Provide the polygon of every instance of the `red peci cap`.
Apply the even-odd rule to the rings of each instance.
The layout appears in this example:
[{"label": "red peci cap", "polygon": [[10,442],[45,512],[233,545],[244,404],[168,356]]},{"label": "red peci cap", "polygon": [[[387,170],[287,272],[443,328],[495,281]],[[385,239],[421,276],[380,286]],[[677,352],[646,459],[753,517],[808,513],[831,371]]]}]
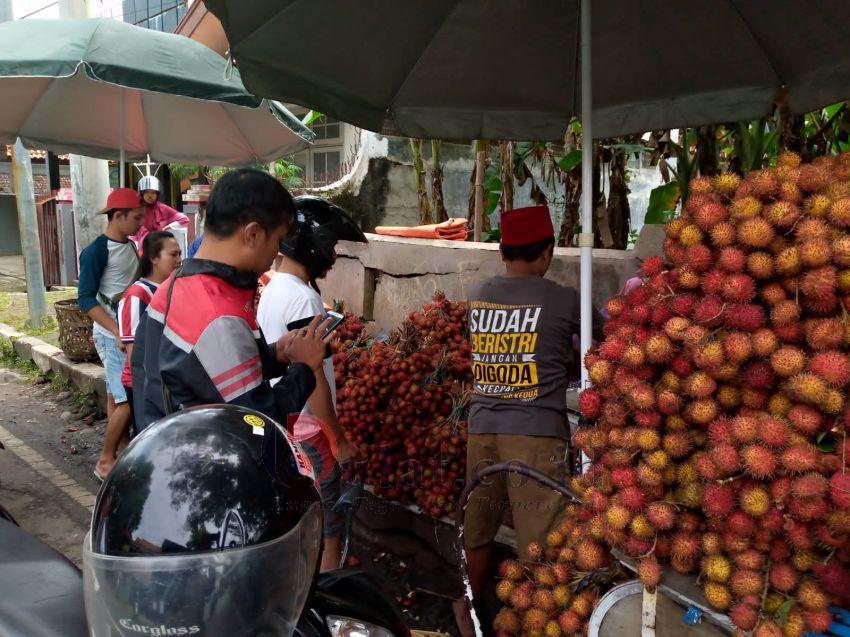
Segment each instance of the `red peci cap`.
[{"label": "red peci cap", "polygon": [[549,211],[548,206],[542,205],[509,210],[501,215],[501,245],[514,246],[529,244],[544,240],[554,236],[554,230]]},{"label": "red peci cap", "polygon": [[104,214],[117,209],[133,209],[138,208],[144,205],[139,193],[135,189],[127,188],[116,188],[111,191],[107,198],[106,207],[96,214]]}]

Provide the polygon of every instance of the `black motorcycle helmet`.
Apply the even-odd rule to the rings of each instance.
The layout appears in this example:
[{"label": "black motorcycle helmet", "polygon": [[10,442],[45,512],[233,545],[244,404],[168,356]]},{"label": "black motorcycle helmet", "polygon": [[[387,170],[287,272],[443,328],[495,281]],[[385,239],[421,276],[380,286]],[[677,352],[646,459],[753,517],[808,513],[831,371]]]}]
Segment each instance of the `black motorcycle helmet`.
[{"label": "black motorcycle helmet", "polygon": [[101,488],[84,548],[84,579],[87,616],[93,634],[127,637],[140,635],[291,635],[299,618],[318,568],[322,528],[322,508],[309,460],[279,424],[257,412],[228,404],[193,408],[172,414],[151,425],[126,448]]},{"label": "black motorcycle helmet", "polygon": [[311,195],[295,196],[296,214],[288,234],[281,242],[279,252],[307,267],[311,285],[318,291],[316,280],[325,275],[334,263],[334,248],[336,243],[341,240],[366,243],[367,239],[354,220],[341,208],[319,197]]}]

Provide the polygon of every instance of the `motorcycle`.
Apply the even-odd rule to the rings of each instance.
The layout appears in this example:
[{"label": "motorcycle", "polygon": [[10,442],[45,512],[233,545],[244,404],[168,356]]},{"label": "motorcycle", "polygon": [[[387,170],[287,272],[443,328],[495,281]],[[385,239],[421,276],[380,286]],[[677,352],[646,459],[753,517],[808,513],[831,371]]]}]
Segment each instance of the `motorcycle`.
[{"label": "motorcycle", "polygon": [[[71,561],[18,526],[12,517],[0,506],[0,560],[3,576],[0,580],[0,635],[18,635],[30,637],[87,637],[89,633],[84,604],[82,573]],[[347,636],[380,637],[411,637],[400,611],[384,594],[369,575],[361,570],[343,568],[349,547],[354,515],[363,490],[363,478],[357,478],[345,488],[334,508],[345,519],[344,546],[340,569],[318,575],[294,634],[300,637],[342,637]]]}]

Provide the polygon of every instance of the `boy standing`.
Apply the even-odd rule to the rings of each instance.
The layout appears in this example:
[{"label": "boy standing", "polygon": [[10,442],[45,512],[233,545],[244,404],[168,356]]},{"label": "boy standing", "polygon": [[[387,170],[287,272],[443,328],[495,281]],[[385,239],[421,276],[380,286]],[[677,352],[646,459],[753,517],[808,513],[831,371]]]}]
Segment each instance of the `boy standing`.
[{"label": "boy standing", "polygon": [[[366,238],[351,218],[339,207],[315,196],[304,195],[295,198],[296,218],[288,235],[280,244],[280,262],[273,276],[267,281],[258,306],[258,320],[268,342],[272,343],[325,310],[316,282],[329,272],[335,261],[335,244],[340,240],[365,242]],[[316,374],[316,386],[301,414],[294,419],[293,433],[312,461],[320,487],[324,508],[324,546],[321,565],[323,571],[338,568],[341,557],[343,519],[332,510],[341,493],[341,465],[353,459],[357,452],[337,421],[335,377],[332,354],[328,351],[323,363],[322,372]]]},{"label": "boy standing", "polygon": [[[555,239],[548,206],[536,206],[504,212],[501,220],[502,236],[500,250],[506,273],[483,282],[470,293],[468,310],[472,357],[473,393],[470,410],[467,467],[469,480],[479,470],[494,463],[519,462],[563,481],[569,433],[566,408],[566,393],[571,365],[574,359],[573,336],[579,333],[579,300],[575,288],[564,287],[544,278],[552,261]],[[529,543],[542,541],[564,505],[559,494],[524,476],[497,475],[476,489],[465,511],[466,547],[473,598],[482,590],[488,571],[492,544],[506,509],[512,510],[520,559],[527,560]]]},{"label": "boy standing", "polygon": [[110,192],[106,207],[98,213],[107,215],[107,230],[81,252],[78,288],[78,306],[93,319],[93,339],[99,356],[105,369],[108,398],[108,421],[102,452],[94,470],[95,476],[101,480],[108,474],[115,462],[119,445],[127,434],[131,415],[121,378],[126,356],[120,338],[116,315],[117,303],[121,295],[135,280],[138,267],[138,256],[135,246],[128,238],[138,232],[143,220],[142,201],[134,189],[118,188]]}]

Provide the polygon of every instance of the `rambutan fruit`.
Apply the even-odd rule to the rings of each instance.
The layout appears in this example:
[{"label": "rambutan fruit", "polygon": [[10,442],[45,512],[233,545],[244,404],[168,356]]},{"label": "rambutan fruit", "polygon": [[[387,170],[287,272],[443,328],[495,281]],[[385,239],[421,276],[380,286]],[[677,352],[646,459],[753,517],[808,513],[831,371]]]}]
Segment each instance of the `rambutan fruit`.
[{"label": "rambutan fruit", "polygon": [[765,248],[769,246],[774,237],[774,231],[772,225],[766,220],[760,217],[755,217],[742,221],[737,227],[737,238],[740,243],[751,248]]},{"label": "rambutan fruit", "polygon": [[680,289],[691,290],[698,288],[700,285],[700,278],[698,273],[687,265],[683,265],[672,271],[671,276]]},{"label": "rambutan fruit", "polygon": [[753,361],[743,369],[742,380],[748,387],[756,389],[768,389],[772,387],[774,383],[774,374],[769,363],[765,361]]},{"label": "rambutan fruit", "polygon": [[837,534],[845,534],[850,533],[850,511],[843,509],[835,509],[828,513],[825,519],[830,530]]},{"label": "rambutan fruit", "polygon": [[813,269],[804,273],[800,280],[800,290],[808,297],[815,299],[834,296],[837,284],[837,272],[835,268],[831,266],[825,266]]},{"label": "rambutan fruit", "polygon": [[698,399],[686,406],[684,414],[689,421],[699,425],[707,425],[716,418],[719,411],[716,401],[709,399]]},{"label": "rambutan fruit", "polygon": [[697,225],[689,224],[683,227],[678,237],[680,243],[685,247],[698,244],[703,241],[703,233]]},{"label": "rambutan fruit", "polygon": [[658,256],[652,256],[644,260],[639,270],[642,276],[650,278],[664,271],[665,267],[663,259]]},{"label": "rambutan fruit", "polygon": [[799,249],[800,262],[803,267],[810,268],[814,268],[824,266],[830,263],[832,255],[832,250],[830,242],[826,239],[813,239],[800,244]]},{"label": "rambutan fruit", "polygon": [[750,516],[758,518],[764,515],[770,509],[771,503],[770,496],[766,489],[756,485],[747,485],[741,489],[739,496],[739,500],[742,510]]},{"label": "rambutan fruit", "polygon": [[[576,634],[581,631],[582,623],[582,619],[577,614],[570,610],[566,610],[558,616],[558,624],[562,632],[567,636]],[[513,634],[519,634],[518,630]]]},{"label": "rambutan fruit", "polygon": [[764,326],[765,318],[764,310],[761,306],[752,304],[734,304],[727,307],[723,313],[723,319],[727,328],[734,330],[738,330],[748,332],[754,332]]},{"label": "rambutan fruit", "polygon": [[527,586],[516,586],[509,595],[509,602],[513,608],[519,611],[526,611],[531,608],[533,601],[532,596],[532,592]]},{"label": "rambutan fruit", "polygon": [[654,555],[650,555],[639,560],[637,570],[638,577],[641,581],[648,592],[654,592],[660,582],[661,576],[661,567]]},{"label": "rambutan fruit", "polygon": [[671,555],[688,560],[694,560],[699,557],[700,549],[700,541],[698,535],[691,533],[677,533],[672,537],[671,550]]},{"label": "rambutan fruit", "polygon": [[774,268],[777,273],[784,276],[791,276],[797,274],[801,268],[801,261],[799,248],[795,246],[791,246],[786,248],[777,254],[774,260]]},{"label": "rambutan fruit", "polygon": [[845,332],[845,328],[840,319],[834,318],[828,318],[824,319],[811,319],[805,322],[805,336],[807,344],[813,349],[818,351],[836,349],[841,345],[844,339]]},{"label": "rambutan fruit", "polygon": [[746,538],[752,536],[756,530],[756,524],[752,517],[740,510],[735,510],[728,516],[726,528],[734,535]]},{"label": "rambutan fruit", "polygon": [[768,410],[769,414],[775,417],[782,418],[786,417],[793,404],[787,396],[781,392],[777,392],[771,396],[768,402]]},{"label": "rambutan fruit", "polygon": [[703,371],[696,371],[685,378],[682,383],[682,389],[686,394],[695,398],[707,398],[714,394],[717,388],[717,384],[713,378]]},{"label": "rambutan fruit", "polygon": [[837,265],[845,267],[850,266],[850,235],[844,234],[840,234],[832,240],[831,253],[833,263]]},{"label": "rambutan fruit", "polygon": [[658,432],[652,429],[641,429],[637,435],[637,447],[644,451],[651,451],[659,448],[660,442],[660,436]]},{"label": "rambutan fruit", "polygon": [[737,407],[741,404],[741,391],[737,386],[726,384],[719,387],[715,397],[717,402],[720,407],[726,410],[731,410]]},{"label": "rambutan fruit", "polygon": [[[727,531],[722,535],[723,550],[729,554],[737,554],[750,548],[751,542],[750,537],[746,535],[742,535],[731,531]],[[732,516],[740,515],[747,519],[750,519],[742,512],[734,512]]]},{"label": "rambutan fruit", "polygon": [[668,237],[663,242],[662,246],[663,252],[666,256],[668,261],[677,267],[685,263],[685,247],[677,241]]},{"label": "rambutan fruit", "polygon": [[801,349],[791,346],[782,346],[770,355],[770,365],[775,374],[783,378],[788,378],[800,373],[805,369],[806,363],[806,358],[804,353]]},{"label": "rambutan fruit", "polygon": [[548,618],[547,611],[533,606],[526,611],[523,619],[522,626],[524,630],[529,632],[534,631],[542,631],[546,625]]},{"label": "rambutan fruit", "polygon": [[733,442],[731,430],[731,422],[725,415],[710,424],[708,428],[709,436],[710,441],[716,445],[723,444],[729,444]]},{"label": "rambutan fruit", "polygon": [[791,491],[796,497],[805,499],[808,498],[820,498],[826,495],[829,485],[827,479],[822,475],[815,473],[811,473],[799,477],[794,480],[792,484]]},{"label": "rambutan fruit", "polygon": [[781,326],[774,326],[773,330],[777,338],[784,344],[791,344],[799,342],[801,338],[802,332],[798,323],[790,323],[792,324]]},{"label": "rambutan fruit", "polygon": [[728,172],[715,176],[713,182],[715,191],[723,197],[728,198],[734,194],[742,182],[741,177],[734,173]]},{"label": "rambutan fruit", "polygon": [[752,338],[750,334],[743,332],[728,332],[723,340],[724,354],[727,360],[736,363],[741,363],[752,355],[753,349]]},{"label": "rambutan fruit", "polygon": [[808,521],[817,520],[822,518],[828,513],[828,505],[825,499],[819,498],[801,498],[791,497],[786,500],[786,505],[792,516],[799,520]]},{"label": "rambutan fruit", "polygon": [[850,359],[844,354],[838,351],[832,350],[817,353],[813,356],[809,364],[809,371],[818,376],[831,385],[835,387],[842,387],[850,381]]},{"label": "rambutan fruit", "polygon": [[637,474],[639,485],[645,488],[650,489],[663,484],[663,478],[662,474],[643,463],[638,465]]},{"label": "rambutan fruit", "polygon": [[817,450],[812,446],[805,443],[797,443],[783,451],[780,457],[780,463],[784,470],[789,473],[807,473],[816,469],[817,459]]},{"label": "rambutan fruit", "polygon": [[730,514],[735,507],[735,490],[731,485],[726,484],[708,483],[703,491],[702,499],[703,503],[703,509],[707,515],[719,517],[724,517]]},{"label": "rambutan fruit", "polygon": [[792,399],[812,405],[819,405],[823,403],[826,397],[828,387],[825,382],[821,377],[811,373],[801,373],[790,378],[785,384],[784,390]]},{"label": "rambutan fruit", "polygon": [[533,608],[538,608],[548,613],[552,611],[556,608],[556,603],[551,590],[547,589],[536,589],[533,594]]},{"label": "rambutan fruit", "polygon": [[756,289],[756,284],[751,276],[740,274],[729,274],[724,281],[721,287],[721,295],[724,300],[735,303],[747,303],[755,297]]},{"label": "rambutan fruit", "polygon": [[677,294],[669,301],[669,308],[672,314],[684,317],[690,317],[693,311],[696,301],[696,297],[691,294]]},{"label": "rambutan fruit", "polygon": [[732,444],[725,443],[716,445],[710,451],[711,458],[718,469],[722,474],[727,475],[734,473],[741,468],[741,459],[736,448]]},{"label": "rambutan fruit", "polygon": [[[723,364],[725,360],[725,356],[722,342],[717,340],[708,340],[699,344],[696,348],[694,355],[694,362],[702,369],[713,369]],[[700,341],[704,341],[707,336]]]},{"label": "rambutan fruit", "polygon": [[782,181],[780,184],[780,188],[778,196],[779,199],[799,206],[803,200],[803,194],[802,192],[795,182],[787,181]]},{"label": "rambutan fruit", "polygon": [[846,509],[850,508],[850,474],[841,471],[833,474],[830,479],[829,486],[829,493],[831,501],[838,507]]},{"label": "rambutan fruit", "polygon": [[590,571],[595,570],[603,566],[605,562],[605,553],[600,545],[594,540],[587,538],[582,538],[576,546],[576,567],[583,571]]},{"label": "rambutan fruit", "polygon": [[[719,479],[722,475],[711,458],[707,453],[699,453],[695,459],[695,466],[700,477],[704,480],[710,481]],[[705,493],[704,491],[703,497],[705,497]]]},{"label": "rambutan fruit", "polygon": [[740,414],[732,419],[730,429],[732,437],[737,443],[749,443],[755,441],[758,436],[758,420],[754,415],[744,414]]},{"label": "rambutan fruit", "polygon": [[842,304],[845,309],[850,308],[850,303],[848,303],[848,293],[850,293],[850,268],[846,268],[839,271],[837,277],[837,286],[842,295]]},{"label": "rambutan fruit", "polygon": [[788,426],[782,419],[771,416],[765,416],[760,421],[758,427],[758,437],[760,442],[769,447],[780,449],[788,445],[790,440],[790,434]]},{"label": "rambutan fruit", "polygon": [[760,214],[762,209],[762,204],[756,197],[749,196],[738,199],[735,199],[730,205],[729,210],[733,219],[738,220],[742,220],[754,218]]},{"label": "rambutan fruit", "polygon": [[765,563],[765,558],[764,554],[757,550],[751,548],[735,553],[732,557],[735,566],[744,570],[761,570]]},{"label": "rambutan fruit", "polygon": [[595,385],[606,385],[612,381],[614,370],[612,364],[606,360],[599,360],[592,365],[588,370],[590,380]]},{"label": "rambutan fruit", "polygon": [[803,608],[814,611],[826,609],[829,603],[829,599],[820,586],[814,580],[806,578],[802,580],[797,588],[796,599]]},{"label": "rambutan fruit", "polygon": [[608,336],[599,346],[599,353],[602,358],[611,361],[619,361],[627,345],[625,341],[615,336]]},{"label": "rambutan fruit", "polygon": [[639,411],[634,413],[633,417],[636,425],[640,427],[653,428],[658,428],[661,423],[661,413],[657,411],[652,410],[650,411]]},{"label": "rambutan fruit", "polygon": [[727,587],[716,582],[707,582],[704,587],[704,593],[707,600],[712,607],[722,611],[727,610],[732,604],[733,599],[731,593]]},{"label": "rambutan fruit", "polygon": [[756,595],[761,594],[764,586],[764,580],[763,576],[760,572],[753,570],[737,570],[731,574],[730,581],[730,588],[733,593],[740,597],[747,595]]},{"label": "rambutan fruit", "polygon": [[677,393],[669,389],[665,389],[658,394],[657,405],[659,411],[665,415],[676,414],[681,410],[681,402]]},{"label": "rambutan fruit", "polygon": [[746,266],[747,256],[743,250],[735,247],[725,247],[718,254],[716,264],[720,269],[727,273],[733,274],[742,272]]},{"label": "rambutan fruit", "polygon": [[749,254],[747,258],[747,270],[755,279],[762,280],[768,279],[773,275],[774,261],[772,255],[766,252],[759,251]]},{"label": "rambutan fruit", "polygon": [[[665,323],[664,328],[665,334],[673,340],[683,340],[685,332],[691,325],[691,322],[686,318],[679,316],[674,316]],[[677,370],[677,374],[682,375]]]},{"label": "rambutan fruit", "polygon": [[774,226],[781,229],[791,228],[797,221],[802,214],[799,208],[793,203],[781,199],[766,207],[764,211],[764,218]]},{"label": "rambutan fruit", "polygon": [[780,302],[788,298],[783,286],[779,283],[774,281],[764,284],[761,288],[759,294],[760,298],[769,306],[773,307]]},{"label": "rambutan fruit", "polygon": [[683,458],[689,454],[693,447],[693,443],[688,432],[683,431],[679,432],[670,432],[664,435],[662,439],[662,447],[669,457],[675,459]]},{"label": "rambutan fruit", "polygon": [[825,220],[817,218],[806,218],[797,224],[795,233],[798,241],[802,243],[813,240],[822,239],[828,239],[831,235],[831,227]]},{"label": "rambutan fruit", "polygon": [[828,213],[828,217],[831,223],[839,227],[845,228],[850,226],[850,198],[839,198],[831,203]]},{"label": "rambutan fruit", "polygon": [[732,362],[728,361],[707,371],[709,372],[715,380],[727,383],[735,382],[737,380],[739,372],[739,366]]},{"label": "rambutan fruit", "polygon": [[764,410],[770,397],[768,390],[763,390],[744,385],[742,388],[741,396],[743,405],[755,410]]},{"label": "rambutan fruit", "polygon": [[656,364],[668,362],[672,359],[676,352],[676,348],[670,339],[662,333],[651,335],[645,345],[646,358],[651,364]]},{"label": "rambutan fruit", "polygon": [[495,631],[509,635],[515,635],[520,633],[522,629],[522,624],[517,613],[509,608],[501,608],[494,619],[493,626]]},{"label": "rambutan fruit", "polygon": [[769,169],[750,171],[746,176],[746,180],[753,186],[753,193],[757,196],[764,198],[774,198],[778,192],[779,182],[775,170]]},{"label": "rambutan fruit", "polygon": [[775,621],[766,619],[760,622],[752,633],[752,637],[784,637],[783,630]]},{"label": "rambutan fruit", "polygon": [[776,455],[768,449],[762,446],[753,444],[745,447],[741,453],[741,458],[744,469],[747,474],[757,479],[765,479],[770,477],[775,473],[778,463]]},{"label": "rambutan fruit", "polygon": [[591,388],[582,391],[579,397],[579,408],[583,416],[590,420],[596,420],[599,416],[601,412],[602,399],[598,392]]},{"label": "rambutan fruit", "polygon": [[701,230],[705,231],[709,231],[718,224],[725,221],[729,218],[729,212],[723,204],[712,201],[708,201],[700,206],[694,213],[694,221]]},{"label": "rambutan fruit", "polygon": [[726,583],[730,578],[732,571],[731,563],[722,555],[709,555],[702,560],[701,569],[703,573],[710,582]]},{"label": "rambutan fruit", "polygon": [[792,151],[786,150],[777,155],[777,167],[786,167],[795,168],[801,165],[802,159],[800,155]]},{"label": "rambutan fruit", "polygon": [[789,299],[780,301],[772,307],[770,315],[772,325],[777,326],[785,326],[798,322],[800,317],[800,308],[794,300]]},{"label": "rambutan fruit", "polygon": [[676,517],[676,512],[672,504],[662,501],[655,501],[647,505],[646,512],[646,516],[655,528],[662,531],[671,529],[675,525]]},{"label": "rambutan fruit", "polygon": [[798,182],[799,187],[804,191],[809,192],[814,192],[822,190],[827,187],[831,179],[829,171],[826,167],[815,164],[802,164],[800,167],[800,174]]},{"label": "rambutan fruit", "polygon": [[701,534],[701,547],[703,555],[720,555],[722,552],[722,541],[721,536],[716,532],[708,531]]},{"label": "rambutan fruit", "polygon": [[704,244],[696,244],[686,248],[685,255],[685,262],[694,272],[701,273],[705,272],[712,266],[714,259],[712,251]]},{"label": "rambutan fruit", "polygon": [[759,611],[754,607],[748,604],[742,603],[738,603],[730,609],[729,616],[732,622],[738,627],[744,630],[750,630],[755,626],[759,618]]},{"label": "rambutan fruit", "polygon": [[724,247],[733,245],[737,238],[736,230],[734,225],[728,222],[723,222],[716,225],[710,230],[709,235],[711,243],[717,247]]},{"label": "rambutan fruit", "polygon": [[[804,610],[800,613],[804,622],[806,627],[813,633],[818,634],[825,634],[834,621],[832,614],[828,609],[820,609],[818,610]],[[788,625],[786,621],[786,634]]]},{"label": "rambutan fruit", "polygon": [[696,303],[693,314],[694,321],[706,327],[718,327],[723,320],[725,304],[721,297],[714,295],[709,295],[704,297]]}]

